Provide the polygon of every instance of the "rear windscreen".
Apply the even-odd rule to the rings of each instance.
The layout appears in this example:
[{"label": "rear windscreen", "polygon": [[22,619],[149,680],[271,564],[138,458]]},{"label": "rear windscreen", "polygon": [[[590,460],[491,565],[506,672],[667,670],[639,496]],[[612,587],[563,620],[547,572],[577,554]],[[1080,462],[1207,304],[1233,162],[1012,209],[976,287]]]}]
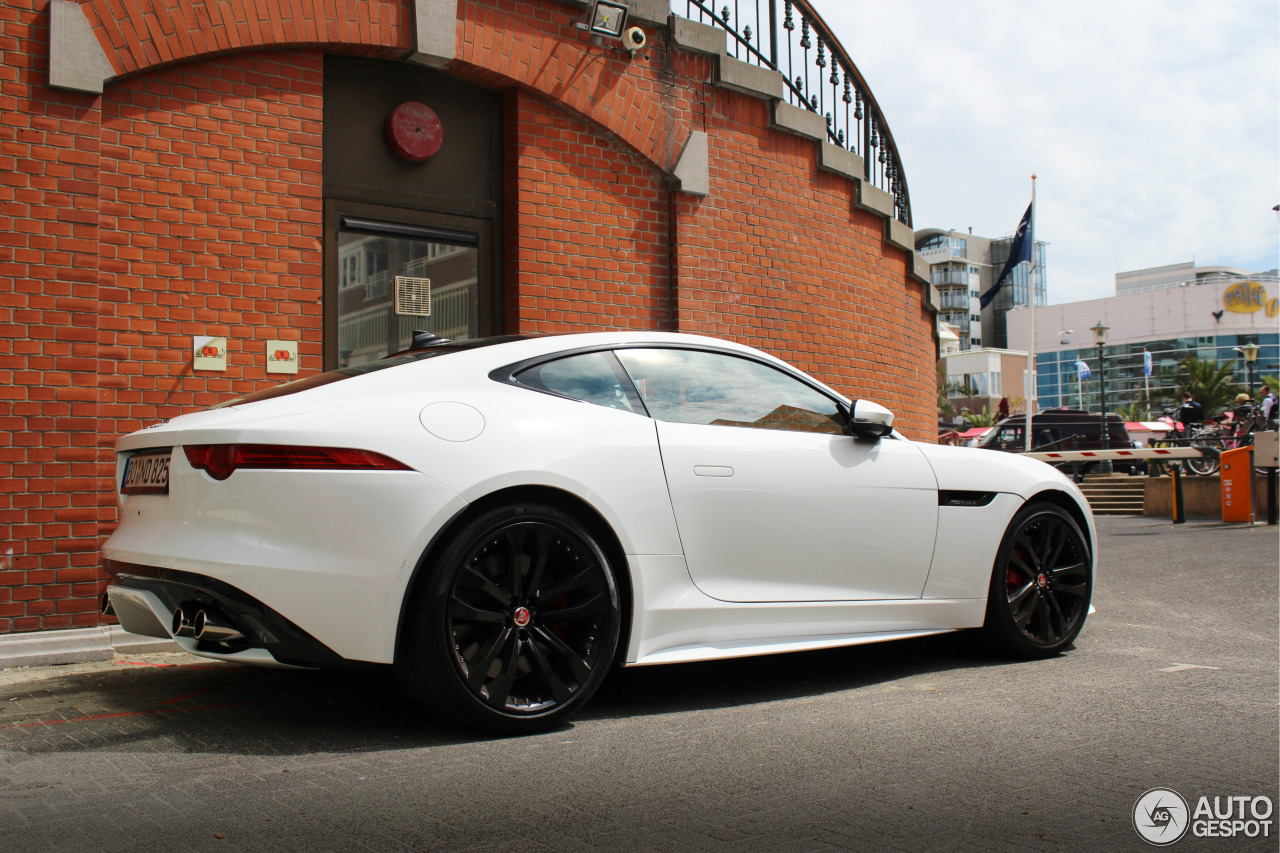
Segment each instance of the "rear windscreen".
[{"label": "rear windscreen", "polygon": [[286,396],[353,377],[421,360],[481,347],[522,339],[526,336],[507,336],[482,338],[436,345],[417,350],[412,350],[389,356],[380,360],[311,376],[263,389],[216,405],[214,409],[247,404]]}]

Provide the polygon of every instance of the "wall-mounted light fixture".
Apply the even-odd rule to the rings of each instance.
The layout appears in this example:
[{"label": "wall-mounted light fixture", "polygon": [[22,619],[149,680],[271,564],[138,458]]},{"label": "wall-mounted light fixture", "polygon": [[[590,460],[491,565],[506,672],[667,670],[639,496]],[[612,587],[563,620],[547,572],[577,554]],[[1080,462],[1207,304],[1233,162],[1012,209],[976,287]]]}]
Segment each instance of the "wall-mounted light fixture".
[{"label": "wall-mounted light fixture", "polygon": [[612,39],[620,40],[626,28],[626,24],[629,14],[629,7],[627,3],[614,0],[595,0],[592,4],[584,27],[594,36],[600,36]]},{"label": "wall-mounted light fixture", "polygon": [[633,55],[647,45],[647,37],[640,27],[627,27],[629,12],[629,3],[618,0],[595,0],[590,5],[588,16],[573,23],[573,27],[590,32],[592,45],[602,46],[607,41],[613,42]]}]

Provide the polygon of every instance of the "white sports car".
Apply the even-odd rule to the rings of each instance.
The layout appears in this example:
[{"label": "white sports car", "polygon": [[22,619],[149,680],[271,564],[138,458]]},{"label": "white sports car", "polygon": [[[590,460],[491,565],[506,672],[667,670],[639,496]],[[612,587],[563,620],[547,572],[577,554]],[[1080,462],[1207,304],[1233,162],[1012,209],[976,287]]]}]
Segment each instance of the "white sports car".
[{"label": "white sports car", "polygon": [[305,378],[135,432],[117,441],[120,524],[103,549],[111,580],[104,606],[129,632],[173,639],[192,654],[250,663],[311,668],[359,662],[394,664],[407,690],[427,708],[468,725],[514,734],[553,726],[580,709],[615,663],[632,666],[833,647],[982,627],[1002,652],[1025,657],[1055,655],[1075,639],[1088,613],[1095,568],[1095,531],[1088,503],[1074,484],[1048,465],[1010,455],[910,442],[891,430],[892,413],[871,401],[852,401],[766,353],[718,339],[663,333],[595,333],[448,342],[422,334],[409,351],[376,362]]}]

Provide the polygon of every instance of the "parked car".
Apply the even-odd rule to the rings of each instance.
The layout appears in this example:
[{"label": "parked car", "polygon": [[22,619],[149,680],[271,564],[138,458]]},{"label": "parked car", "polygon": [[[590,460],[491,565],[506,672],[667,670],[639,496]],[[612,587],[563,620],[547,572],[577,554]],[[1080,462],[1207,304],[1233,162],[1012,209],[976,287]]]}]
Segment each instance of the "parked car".
[{"label": "parked car", "polygon": [[759,350],[710,338],[658,333],[603,333],[451,342],[428,341],[382,361],[313,376],[137,431],[117,441],[120,523],[103,548],[111,580],[106,603],[128,632],[172,638],[188,652],[222,660],[290,667],[393,663],[407,691],[428,709],[465,724],[499,732],[529,732],[555,725],[581,709],[614,663],[635,666],[834,647],[981,627],[1002,652],[1031,659],[1060,653],[1077,637],[1088,612],[1095,567],[1095,529],[1088,504],[1077,487],[1051,467],[1032,460],[911,442],[892,430],[893,414],[872,401],[852,400]]},{"label": "parked car", "polygon": [[[1032,450],[1102,450],[1102,415],[1078,410],[1054,409],[1032,414]],[[977,448],[1015,452],[1025,452],[1026,415],[1016,415],[1000,421],[976,444]],[[1128,434],[1124,420],[1118,414],[1109,414],[1107,418],[1109,450],[1132,448],[1136,446]],[[1077,466],[1081,475],[1096,471],[1099,463],[1093,462],[1074,466],[1070,462],[1059,465],[1064,470],[1074,470]],[[1113,459],[1113,470],[1117,472],[1131,472],[1136,463]]]}]

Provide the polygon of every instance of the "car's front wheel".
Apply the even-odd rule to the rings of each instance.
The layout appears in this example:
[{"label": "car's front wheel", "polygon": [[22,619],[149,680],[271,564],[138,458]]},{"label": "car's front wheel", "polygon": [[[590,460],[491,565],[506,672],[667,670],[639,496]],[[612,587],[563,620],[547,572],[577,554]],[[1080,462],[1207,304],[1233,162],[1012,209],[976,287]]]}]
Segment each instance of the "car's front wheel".
[{"label": "car's front wheel", "polygon": [[507,734],[531,733],[555,726],[580,709],[598,688],[613,659],[618,642],[621,614],[613,565],[588,528],[571,515],[552,506],[526,505],[493,509],[465,523],[441,551],[430,576],[417,585],[408,604],[396,667],[405,688],[427,709],[471,727]]},{"label": "car's front wheel", "polygon": [[990,587],[984,630],[997,651],[1021,658],[1038,658],[1056,655],[1074,640],[1082,628],[1088,611],[1092,589],[1092,560],[1087,540],[1077,523],[1066,511],[1051,503],[1038,502],[1026,505],[1011,521],[997,556]]}]

